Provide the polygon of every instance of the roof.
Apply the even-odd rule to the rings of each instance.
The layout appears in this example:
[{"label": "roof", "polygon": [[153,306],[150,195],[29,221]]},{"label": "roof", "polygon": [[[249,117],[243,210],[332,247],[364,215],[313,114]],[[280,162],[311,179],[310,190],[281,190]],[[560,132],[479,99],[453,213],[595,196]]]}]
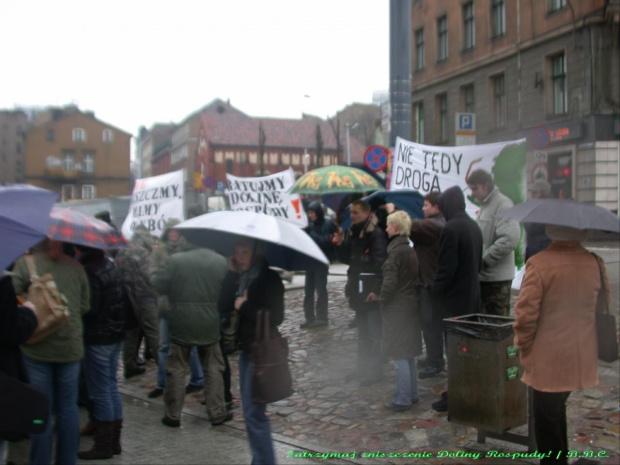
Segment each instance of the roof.
[{"label": "roof", "polygon": [[266,137],[264,146],[269,147],[309,149],[316,147],[316,136],[317,126],[320,126],[324,149],[336,150],[337,146],[334,131],[330,123],[319,118],[305,115],[300,119],[264,118],[251,117],[239,111],[227,103],[220,101],[215,105],[210,106],[202,112],[202,124],[205,131],[206,138],[211,145],[246,146],[259,146],[259,126],[261,122]]}]

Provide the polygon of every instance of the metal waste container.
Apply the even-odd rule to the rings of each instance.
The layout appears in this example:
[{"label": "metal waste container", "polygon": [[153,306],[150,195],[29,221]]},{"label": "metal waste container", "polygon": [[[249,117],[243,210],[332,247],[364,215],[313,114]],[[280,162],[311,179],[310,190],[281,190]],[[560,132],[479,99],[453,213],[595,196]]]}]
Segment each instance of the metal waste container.
[{"label": "metal waste container", "polygon": [[502,434],[507,430],[527,423],[527,387],[520,380],[522,372],[516,347],[513,341],[514,335],[512,327],[514,318],[482,314],[471,314],[445,319],[447,334],[448,381],[448,412],[450,421],[493,433]]}]

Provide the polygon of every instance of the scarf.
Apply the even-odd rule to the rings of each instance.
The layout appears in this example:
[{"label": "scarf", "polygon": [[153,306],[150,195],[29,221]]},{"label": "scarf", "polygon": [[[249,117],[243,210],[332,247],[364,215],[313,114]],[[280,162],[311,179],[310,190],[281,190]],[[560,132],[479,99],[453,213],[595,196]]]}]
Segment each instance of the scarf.
[{"label": "scarf", "polygon": [[235,296],[239,297],[243,296],[244,292],[248,289],[250,285],[258,276],[260,272],[260,266],[252,266],[249,270],[245,271],[240,274],[239,285],[238,289]]}]

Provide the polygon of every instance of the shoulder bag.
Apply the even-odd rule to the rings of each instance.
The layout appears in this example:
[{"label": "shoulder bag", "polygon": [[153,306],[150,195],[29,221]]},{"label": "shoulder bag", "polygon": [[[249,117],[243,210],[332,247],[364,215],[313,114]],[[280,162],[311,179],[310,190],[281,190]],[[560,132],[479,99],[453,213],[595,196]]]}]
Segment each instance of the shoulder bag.
[{"label": "shoulder bag", "polygon": [[596,260],[599,270],[601,285],[597,299],[596,310],[596,328],[598,343],[598,358],[606,362],[613,362],[619,359],[618,350],[618,343],[616,331],[616,321],[614,316],[609,313],[609,303],[607,299],[607,290],[603,276],[601,265],[599,261],[599,257],[595,254],[593,254]]},{"label": "shoulder bag", "polygon": [[25,259],[30,274],[31,284],[28,290],[28,294],[27,299],[34,304],[37,321],[37,326],[31,337],[26,342],[26,344],[35,344],[55,332],[67,323],[69,314],[67,307],[67,300],[64,295],[58,291],[56,284],[52,275],[48,273],[41,277],[38,276],[33,255],[26,255]]},{"label": "shoulder bag", "polygon": [[276,330],[274,334],[270,334],[270,324],[269,311],[263,309],[257,313],[256,332],[256,339],[252,346],[251,356],[253,365],[252,392],[252,401],[256,403],[272,403],[289,397],[293,392],[291,375],[288,364],[288,342]]}]

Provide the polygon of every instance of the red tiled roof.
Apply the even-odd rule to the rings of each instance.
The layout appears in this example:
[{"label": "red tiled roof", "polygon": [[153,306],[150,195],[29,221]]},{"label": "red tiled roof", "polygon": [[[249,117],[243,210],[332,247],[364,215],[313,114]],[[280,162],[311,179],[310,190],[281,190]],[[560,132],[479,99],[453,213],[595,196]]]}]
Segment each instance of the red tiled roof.
[{"label": "red tiled roof", "polygon": [[317,124],[321,129],[321,133],[324,149],[336,150],[336,139],[333,128],[330,123],[319,118],[305,115],[302,119],[258,118],[248,116],[227,104],[220,104],[220,111],[206,111],[202,113],[202,121],[208,142],[213,145],[246,146],[259,146],[259,125],[261,121],[266,138],[264,146],[274,148],[284,148],[309,149],[316,148],[316,132]]}]

